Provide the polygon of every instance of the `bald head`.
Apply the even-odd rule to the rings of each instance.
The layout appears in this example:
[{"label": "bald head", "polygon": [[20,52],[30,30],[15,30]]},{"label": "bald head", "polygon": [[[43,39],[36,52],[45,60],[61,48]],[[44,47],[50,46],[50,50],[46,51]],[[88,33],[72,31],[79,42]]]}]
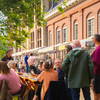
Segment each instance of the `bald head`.
[{"label": "bald head", "polygon": [[29,54],[27,51],[26,53],[27,57]]},{"label": "bald head", "polygon": [[79,40],[75,40],[73,43],[73,48],[77,47],[81,47],[81,44]]}]

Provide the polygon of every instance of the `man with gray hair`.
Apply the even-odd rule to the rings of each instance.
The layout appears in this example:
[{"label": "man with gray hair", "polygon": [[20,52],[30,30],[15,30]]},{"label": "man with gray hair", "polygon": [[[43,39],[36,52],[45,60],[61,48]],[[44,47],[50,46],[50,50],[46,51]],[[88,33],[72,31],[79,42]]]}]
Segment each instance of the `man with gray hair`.
[{"label": "man with gray hair", "polygon": [[[80,92],[80,88],[82,88],[85,100],[91,100],[90,95],[90,80],[93,79],[94,75],[94,68],[92,60],[88,52],[82,49],[81,50],[81,45],[79,40],[75,40],[73,43],[73,50],[70,51],[70,54],[69,52],[62,63],[62,69],[64,72],[65,74],[68,70],[68,88],[71,88],[72,98],[74,100],[79,100]],[[68,69],[69,66],[69,71]]]},{"label": "man with gray hair", "polygon": [[65,48],[66,48],[66,52],[67,54],[72,50],[72,46],[70,45],[66,45]]},{"label": "man with gray hair", "polygon": [[56,59],[54,65],[55,63],[55,67],[58,73],[58,80],[64,80],[64,73],[61,68],[61,60],[60,59]]}]

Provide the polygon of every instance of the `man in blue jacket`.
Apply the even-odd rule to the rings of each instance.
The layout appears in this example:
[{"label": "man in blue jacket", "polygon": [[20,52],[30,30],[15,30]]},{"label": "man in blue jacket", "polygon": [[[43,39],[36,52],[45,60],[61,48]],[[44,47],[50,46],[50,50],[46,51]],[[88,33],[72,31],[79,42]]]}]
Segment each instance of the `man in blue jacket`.
[{"label": "man in blue jacket", "polygon": [[26,54],[24,58],[25,66],[25,72],[28,73],[29,69],[28,63],[27,59],[28,61],[28,57],[29,53],[27,51]]}]

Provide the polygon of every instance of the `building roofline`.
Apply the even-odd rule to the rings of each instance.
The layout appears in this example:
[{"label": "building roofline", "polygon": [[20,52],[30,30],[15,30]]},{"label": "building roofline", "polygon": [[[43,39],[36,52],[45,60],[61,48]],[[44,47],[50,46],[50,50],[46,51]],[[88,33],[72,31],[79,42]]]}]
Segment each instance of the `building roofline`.
[{"label": "building roofline", "polygon": [[[68,12],[64,12],[64,17],[60,16],[59,17],[58,19],[53,20],[46,24],[48,25],[45,26],[54,25],[52,24],[67,17],[69,18],[70,16],[71,15],[77,12],[82,12],[83,9],[90,6],[95,3],[100,2],[100,0],[94,0],[88,3],[89,4],[84,5],[81,7],[76,9],[69,13]],[[74,4],[72,4],[72,6],[68,7],[67,6],[66,10],[72,7],[73,6],[74,6],[79,3],[84,2],[82,1],[87,1],[85,0],[78,0],[78,2]],[[55,13],[57,14],[53,15],[47,19],[44,20],[50,20],[51,19],[56,15],[56,17],[58,13]],[[62,14],[63,14],[63,13],[62,12]]]},{"label": "building roofline", "polygon": [[68,9],[68,8],[73,6],[73,5],[78,3],[80,1],[84,1],[82,0],[68,0],[66,3],[67,8],[62,4],[64,3],[61,3],[54,8],[48,12],[47,11],[47,15],[46,13],[44,17],[45,17],[45,20],[47,20],[51,17],[56,14],[59,14],[57,7],[62,6],[62,8]]}]

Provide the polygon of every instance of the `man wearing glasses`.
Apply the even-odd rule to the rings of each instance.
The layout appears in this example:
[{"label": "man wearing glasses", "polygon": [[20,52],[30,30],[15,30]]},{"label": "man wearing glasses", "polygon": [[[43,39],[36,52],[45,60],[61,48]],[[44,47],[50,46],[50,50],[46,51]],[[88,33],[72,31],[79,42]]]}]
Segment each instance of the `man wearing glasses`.
[{"label": "man wearing glasses", "polygon": [[58,80],[64,80],[64,73],[61,68],[61,60],[60,59],[56,59],[55,62],[55,67],[58,73]]}]

